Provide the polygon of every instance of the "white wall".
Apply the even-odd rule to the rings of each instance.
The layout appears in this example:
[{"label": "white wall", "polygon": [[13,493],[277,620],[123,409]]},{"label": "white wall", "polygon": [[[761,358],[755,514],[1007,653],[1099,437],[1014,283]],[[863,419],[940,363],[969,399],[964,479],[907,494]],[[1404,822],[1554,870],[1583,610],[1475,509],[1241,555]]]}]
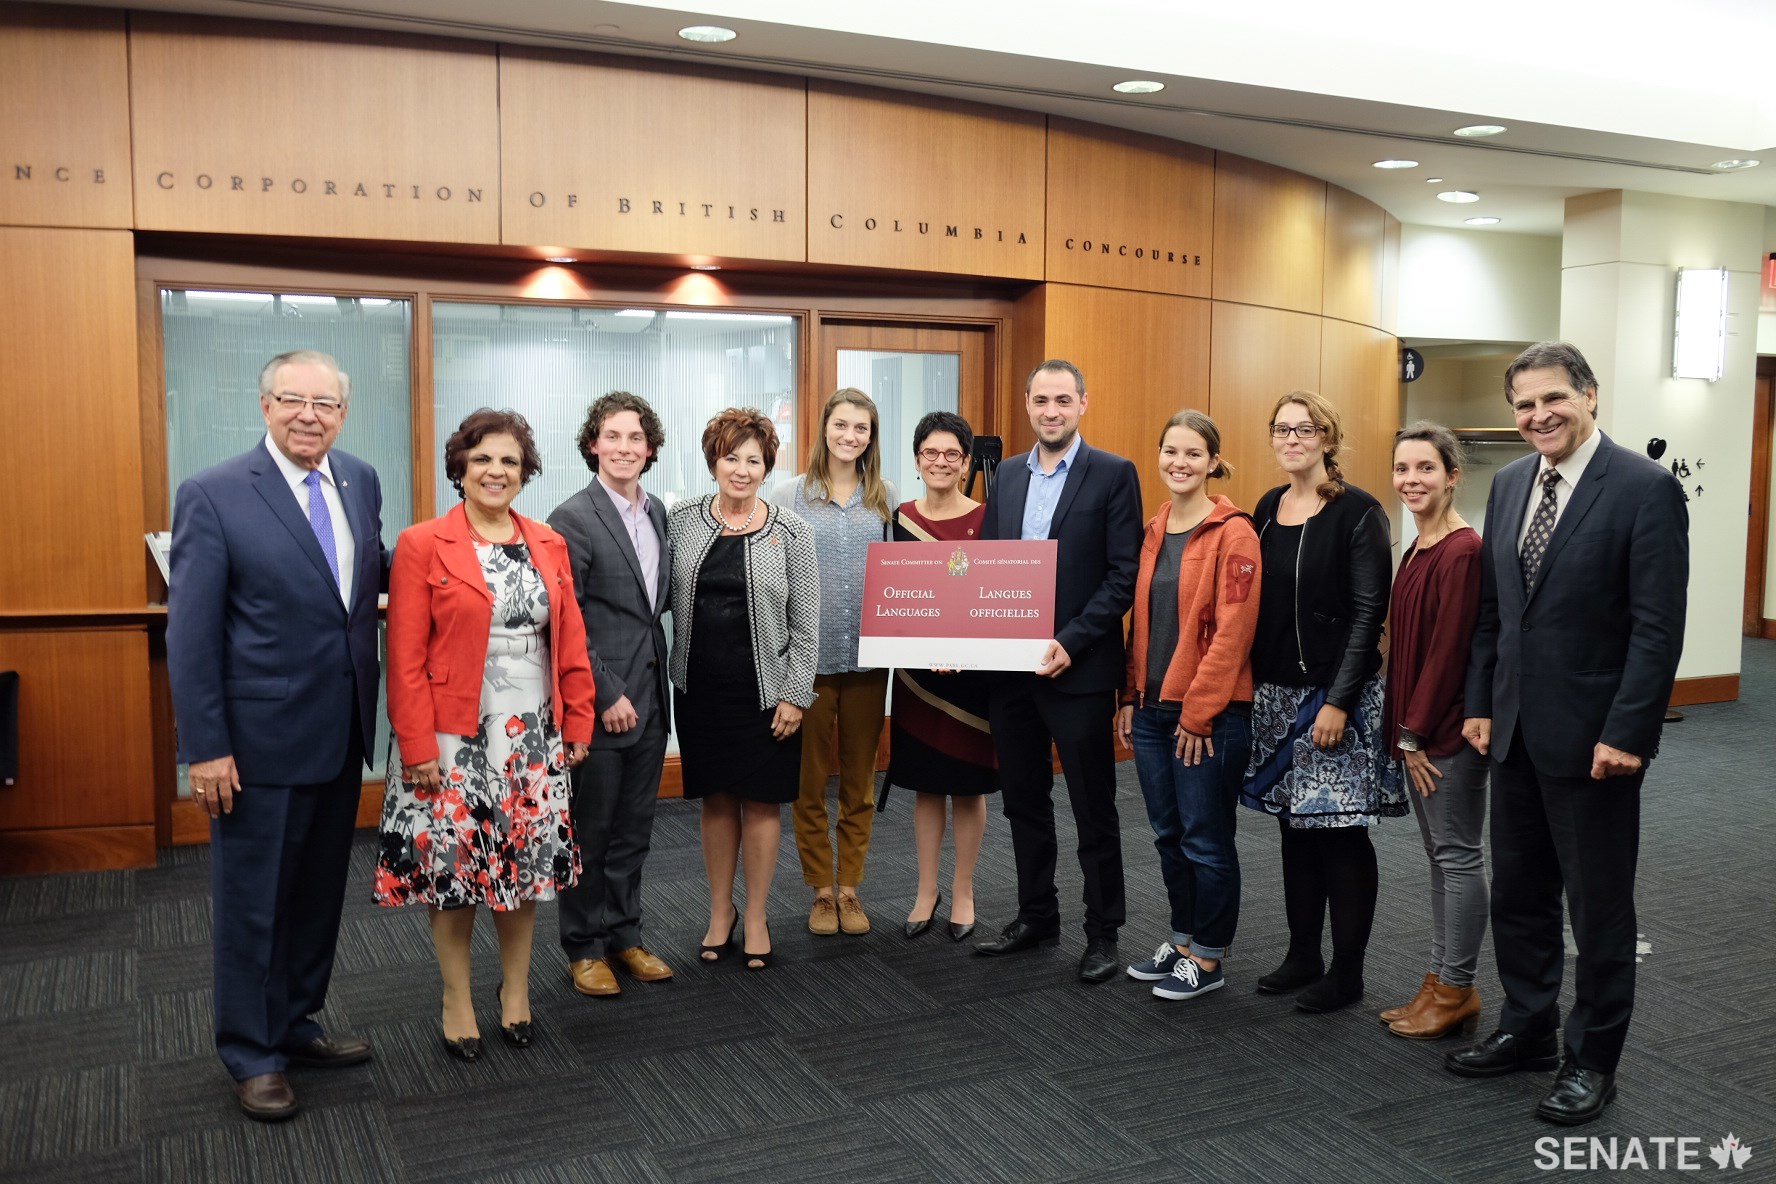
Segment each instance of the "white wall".
[{"label": "white wall", "polygon": [[1503,233],[1487,229],[1455,230],[1409,225],[1402,226],[1398,334],[1401,338],[1458,341],[1532,342],[1557,337],[1560,328],[1561,242],[1560,237]]}]

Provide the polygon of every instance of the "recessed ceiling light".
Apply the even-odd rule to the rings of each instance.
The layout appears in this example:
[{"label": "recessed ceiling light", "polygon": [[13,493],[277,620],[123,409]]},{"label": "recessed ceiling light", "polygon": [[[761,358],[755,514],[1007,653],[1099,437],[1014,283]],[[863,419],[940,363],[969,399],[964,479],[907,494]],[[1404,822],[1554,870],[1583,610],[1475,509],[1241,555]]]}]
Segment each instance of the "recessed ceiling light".
[{"label": "recessed ceiling light", "polygon": [[1114,85],[1112,89],[1117,93],[1128,94],[1147,94],[1156,93],[1165,89],[1165,84],[1159,81],[1138,79],[1120,82]]},{"label": "recessed ceiling light", "polygon": [[712,272],[721,270],[720,265],[710,264],[695,264],[690,266],[690,270],[704,272]]},{"label": "recessed ceiling light", "polygon": [[1467,204],[1479,201],[1479,194],[1471,191],[1452,190],[1441,192],[1437,195],[1439,200],[1456,204]]},{"label": "recessed ceiling light", "polygon": [[714,25],[692,25],[680,29],[677,34],[681,39],[698,43],[723,43],[734,40],[738,34],[733,29]]},{"label": "recessed ceiling light", "polygon": [[1373,167],[1386,170],[1403,169],[1418,167],[1419,162],[1407,159],[1384,159],[1373,163]]},{"label": "recessed ceiling light", "polygon": [[1746,169],[1758,167],[1761,162],[1756,159],[1731,159],[1716,162],[1710,167],[1722,171],[1729,171]]},{"label": "recessed ceiling light", "polygon": [[1476,124],[1454,129],[1453,135],[1466,138],[1480,138],[1498,135],[1508,131],[1506,127],[1500,125],[1486,124]]},{"label": "recessed ceiling light", "polygon": [[1501,219],[1495,216],[1478,216],[1465,219],[1465,224],[1472,226],[1489,226],[1499,224]]},{"label": "recessed ceiling light", "polygon": [[1429,177],[1425,179],[1427,184],[1436,184],[1444,182],[1444,178],[1439,177]]},{"label": "recessed ceiling light", "polygon": [[549,256],[545,258],[547,262],[561,264],[570,264],[578,262],[577,257],[567,256]]}]

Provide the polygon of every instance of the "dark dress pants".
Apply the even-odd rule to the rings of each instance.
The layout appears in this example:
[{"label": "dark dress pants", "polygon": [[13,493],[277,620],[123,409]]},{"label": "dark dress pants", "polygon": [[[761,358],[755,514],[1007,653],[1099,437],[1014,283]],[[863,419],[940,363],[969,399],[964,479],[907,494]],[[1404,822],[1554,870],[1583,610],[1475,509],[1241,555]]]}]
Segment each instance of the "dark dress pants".
[{"label": "dark dress pants", "polygon": [[616,749],[594,742],[585,760],[573,771],[572,819],[583,868],[577,884],[559,894],[558,918],[561,945],[569,961],[604,958],[619,950],[641,945],[640,888],[643,864],[649,852],[667,736],[663,713],[654,711],[633,743]]},{"label": "dark dress pants", "polygon": [[1574,1005],[1565,1025],[1565,1041],[1579,1067],[1614,1073],[1629,1026],[1635,987],[1636,918],[1633,894],[1638,852],[1641,787],[1645,772],[1598,781],[1540,773],[1518,741],[1504,760],[1492,762],[1492,919],[1497,963],[1506,998],[1499,1024],[1501,1031],[1536,1038],[1555,1031],[1564,963],[1562,895],[1564,889],[1577,947]]},{"label": "dark dress pants", "polygon": [[291,786],[245,785],[234,797],[233,810],[212,820],[210,848],[213,904],[215,1042],[220,1057],[234,1080],[285,1070],[288,1051],[324,1034],[312,1018],[324,1005],[333,965],[364,771],[362,748],[354,738],[340,773],[326,783]]},{"label": "dark dress pants", "polygon": [[1084,931],[1087,938],[1115,938],[1126,916],[1113,746],[1114,696],[1109,693],[1070,695],[1058,692],[1049,681],[1033,675],[1015,674],[998,678],[990,700],[989,715],[998,762],[1004,813],[1010,825],[1018,876],[1019,920],[1044,933],[1059,933],[1060,919],[1055,874],[1058,848],[1052,795],[1054,778],[1050,746],[1059,754],[1077,830],[1085,909]]}]

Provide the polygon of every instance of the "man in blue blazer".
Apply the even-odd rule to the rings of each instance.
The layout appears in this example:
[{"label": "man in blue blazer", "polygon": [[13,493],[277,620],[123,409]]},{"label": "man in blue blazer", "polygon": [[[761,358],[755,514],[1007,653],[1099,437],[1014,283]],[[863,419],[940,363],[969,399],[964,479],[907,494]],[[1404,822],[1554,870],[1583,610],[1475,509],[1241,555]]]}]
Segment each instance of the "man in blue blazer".
[{"label": "man in blue blazer", "polygon": [[[1478,751],[1491,754],[1493,880],[1491,906],[1497,962],[1506,997],[1497,1031],[1473,1048],[1446,1056],[1446,1067],[1463,1076],[1491,1076],[1523,1069],[1561,1068],[1537,1115],[1568,1126],[1595,1119],[1615,1095],[1615,1073],[1633,1008],[1637,928],[1633,898],[1642,783],[1657,746],[1684,639],[1688,572],[1687,511],[1678,481],[1654,462],[1616,445],[1596,428],[1597,382],[1581,352],[1566,343],[1545,342],[1530,347],[1508,366],[1504,381],[1519,432],[1537,453],[1506,466],[1494,478],[1486,512],[1481,601],[1466,689],[1464,734]],[[1563,891],[1578,951],[1575,998],[1560,1047],[1558,1003],[1564,964]]]},{"label": "man in blue blazer", "polygon": [[663,622],[671,567],[664,507],[640,488],[640,476],[653,466],[666,437],[657,414],[643,398],[618,390],[598,398],[589,409],[577,443],[595,478],[550,513],[548,523],[566,540],[595,680],[599,733],[587,757],[573,772],[573,822],[583,864],[579,882],[561,893],[558,912],[560,938],[576,991],[587,996],[611,996],[621,993],[612,965],[618,965],[639,982],[671,980],[672,969],[643,945],[641,933],[641,876],[649,850],[669,728],[668,651]]},{"label": "man in blue blazer", "polygon": [[1084,378],[1073,363],[1054,358],[1039,365],[1026,383],[1026,409],[1038,441],[1029,453],[997,467],[982,528],[985,539],[1057,539],[1055,635],[1035,672],[1002,674],[995,682],[988,707],[1005,813],[1010,825],[1019,880],[1019,913],[998,937],[976,945],[977,953],[997,957],[1058,940],[1060,921],[1055,875],[1057,855],[1050,745],[1059,753],[1078,833],[1078,853],[1084,880],[1086,950],[1079,967],[1082,980],[1103,982],[1120,970],[1116,939],[1126,912],[1116,791],[1113,727],[1117,693],[1125,677],[1123,617],[1132,605],[1143,533],[1141,496],[1135,466],[1127,459],[1089,447],[1077,431],[1088,402]]},{"label": "man in blue blazer", "polygon": [[284,1072],[288,1064],[331,1067],[361,1063],[371,1056],[367,1041],[324,1033],[312,1017],[323,1008],[331,972],[363,773],[372,749],[379,683],[376,603],[387,578],[378,474],[357,458],[331,449],[349,410],[349,380],[329,355],[305,349],[274,357],[260,373],[260,402],[268,433],[259,446],[182,482],[175,499],[167,630],[168,664],[181,760],[187,762],[193,798],[211,814],[215,1041],[245,1114],[263,1122],[292,1118],[298,1105]]}]

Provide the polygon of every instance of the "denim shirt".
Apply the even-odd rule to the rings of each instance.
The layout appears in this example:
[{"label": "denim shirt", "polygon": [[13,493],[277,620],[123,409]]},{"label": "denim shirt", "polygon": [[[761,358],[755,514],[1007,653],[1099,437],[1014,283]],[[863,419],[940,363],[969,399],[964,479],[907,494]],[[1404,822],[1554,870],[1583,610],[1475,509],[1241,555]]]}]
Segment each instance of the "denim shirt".
[{"label": "denim shirt", "polygon": [[[868,544],[892,538],[889,526],[863,503],[861,483],[842,506],[827,500],[811,501],[807,498],[804,477],[799,476],[779,485],[770,496],[773,504],[793,512],[812,528],[821,581],[818,675],[858,672],[858,635],[862,614],[862,599]],[[898,504],[897,492],[891,482],[884,481],[890,509]]]}]

